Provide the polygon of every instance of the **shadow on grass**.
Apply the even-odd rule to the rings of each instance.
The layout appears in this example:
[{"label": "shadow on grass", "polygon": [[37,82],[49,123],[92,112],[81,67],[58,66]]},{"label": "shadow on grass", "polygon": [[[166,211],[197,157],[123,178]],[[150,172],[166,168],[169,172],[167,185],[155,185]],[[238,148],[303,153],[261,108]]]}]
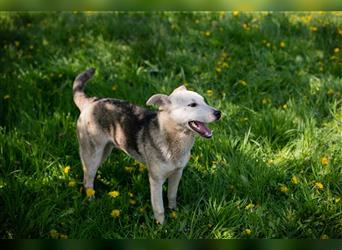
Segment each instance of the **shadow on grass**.
[{"label": "shadow on grass", "polygon": [[[319,28],[317,35],[302,30],[309,27],[290,24],[285,15],[265,18],[260,29],[251,29],[253,15],[244,15],[239,19],[227,18],[220,21],[216,14],[190,14],[110,13],[88,16],[82,13],[36,14],[18,13],[2,19],[1,32],[2,79],[5,83],[0,86],[0,125],[6,129],[2,136],[9,138],[16,129],[20,135],[8,148],[2,140],[3,186],[0,190],[4,209],[1,215],[4,226],[1,233],[6,238],[48,237],[49,230],[66,228],[75,237],[138,237],[231,238],[248,237],[241,233],[249,226],[254,226],[254,237],[305,237],[318,238],[320,232],[329,232],[330,237],[341,237],[340,211],[330,210],[328,203],[318,209],[314,206],[322,202],[315,195],[316,203],[308,202],[309,193],[286,194],[279,192],[279,185],[290,181],[293,166],[309,168],[306,161],[302,162],[287,160],[281,165],[269,166],[268,161],[303,135],[308,128],[317,129],[333,119],[332,108],[341,109],[340,59],[329,60],[338,41],[337,27],[331,24]],[[81,169],[77,153],[74,125],[78,112],[72,103],[71,88],[73,77],[89,65],[98,67],[96,83],[89,88],[89,95],[109,96],[113,95],[142,105],[152,92],[164,92],[181,83],[193,82],[194,88],[205,95],[209,87],[214,89],[213,101],[222,106],[227,117],[222,120],[212,141],[197,142],[193,157],[184,173],[180,188],[178,220],[168,217],[167,233],[153,224],[150,206],[148,214],[140,214],[129,206],[129,192],[134,192],[136,202],[143,207],[149,203],[148,181],[145,175],[136,171],[128,174],[123,165],[131,166],[132,162],[121,153],[111,157],[100,170],[101,178],[97,181],[99,198],[89,213],[82,204],[83,198],[77,191],[65,190],[65,183],[58,179],[57,173],[64,164],[80,167],[75,171],[77,182],[81,181]],[[108,200],[106,193],[113,188],[124,189],[123,202]],[[109,221],[111,209],[121,206],[126,213],[121,220]],[[56,174],[48,184],[33,180],[37,170],[43,175]],[[221,74],[218,68],[222,52],[228,52],[227,71]],[[331,176],[332,193],[339,194],[341,189],[338,183],[340,176]],[[44,171],[44,166],[56,160],[52,172]],[[110,233],[111,228],[118,227],[124,231]],[[278,44],[284,39],[286,46],[281,49]],[[135,230],[132,221],[139,225]],[[88,223],[92,226],[80,228]],[[253,208],[245,209],[251,203]],[[334,223],[336,227],[327,228]],[[29,150],[32,145],[35,152]],[[21,180],[16,179],[17,173]]]}]

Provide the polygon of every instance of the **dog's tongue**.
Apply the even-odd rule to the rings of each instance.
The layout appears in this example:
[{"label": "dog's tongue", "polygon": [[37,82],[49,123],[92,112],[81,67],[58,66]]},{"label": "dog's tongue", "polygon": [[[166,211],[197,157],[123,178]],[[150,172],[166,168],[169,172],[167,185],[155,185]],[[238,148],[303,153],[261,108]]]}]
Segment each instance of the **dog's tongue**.
[{"label": "dog's tongue", "polygon": [[212,136],[212,132],[204,123],[197,121],[192,121],[191,123],[190,121],[190,126],[203,137],[207,138],[211,138]]}]

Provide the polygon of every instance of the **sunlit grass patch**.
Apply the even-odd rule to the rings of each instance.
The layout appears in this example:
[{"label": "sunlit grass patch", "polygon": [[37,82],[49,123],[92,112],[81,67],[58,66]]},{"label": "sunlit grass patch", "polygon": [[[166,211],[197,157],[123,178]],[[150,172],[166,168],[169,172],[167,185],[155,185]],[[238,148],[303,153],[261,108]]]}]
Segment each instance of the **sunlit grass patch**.
[{"label": "sunlit grass patch", "polygon": [[[342,205],[342,145],[341,16],[335,13],[248,12],[235,11],[187,13],[168,12],[152,13],[99,13],[95,12],[59,13],[0,13],[0,58],[1,64],[0,87],[0,219],[2,223],[0,233],[3,238],[179,238],[183,239],[204,238],[298,238],[333,239],[342,237],[341,209]],[[122,153],[115,150],[98,171],[94,189],[85,190],[82,186],[83,176],[75,130],[78,111],[72,100],[71,84],[75,76],[88,67],[95,67],[98,71],[87,86],[86,94],[124,99],[143,106],[148,98],[154,93],[167,93],[182,84],[204,96],[208,103],[222,111],[222,120],[210,125],[214,134],[211,140],[197,139],[180,185],[177,210],[166,209],[166,224],[162,226],[155,223],[151,206],[147,167]],[[87,196],[96,198],[89,203]]]}]

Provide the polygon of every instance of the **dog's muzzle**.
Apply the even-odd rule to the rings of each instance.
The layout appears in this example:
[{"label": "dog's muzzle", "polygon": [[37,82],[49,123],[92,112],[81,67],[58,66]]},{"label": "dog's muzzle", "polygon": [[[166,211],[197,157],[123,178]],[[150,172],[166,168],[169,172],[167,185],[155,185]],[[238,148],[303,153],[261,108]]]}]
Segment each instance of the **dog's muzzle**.
[{"label": "dog's muzzle", "polygon": [[221,111],[217,110],[214,111],[214,115],[216,118],[216,120],[219,120],[221,117]]}]

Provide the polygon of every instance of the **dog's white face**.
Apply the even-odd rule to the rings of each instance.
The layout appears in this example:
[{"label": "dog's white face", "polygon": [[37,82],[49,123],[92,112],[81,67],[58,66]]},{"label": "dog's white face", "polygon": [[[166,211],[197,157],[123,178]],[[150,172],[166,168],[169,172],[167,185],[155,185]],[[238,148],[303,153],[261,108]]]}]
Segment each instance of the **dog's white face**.
[{"label": "dog's white face", "polygon": [[168,112],[170,118],[178,124],[183,126],[192,131],[197,133],[201,136],[209,139],[212,135],[212,131],[207,127],[207,123],[215,121],[219,119],[221,115],[220,111],[217,110],[207,104],[202,96],[195,92],[187,90],[183,85],[173,91],[169,96],[158,94],[151,97],[147,102],[148,105],[155,104],[159,106],[159,109]]}]

